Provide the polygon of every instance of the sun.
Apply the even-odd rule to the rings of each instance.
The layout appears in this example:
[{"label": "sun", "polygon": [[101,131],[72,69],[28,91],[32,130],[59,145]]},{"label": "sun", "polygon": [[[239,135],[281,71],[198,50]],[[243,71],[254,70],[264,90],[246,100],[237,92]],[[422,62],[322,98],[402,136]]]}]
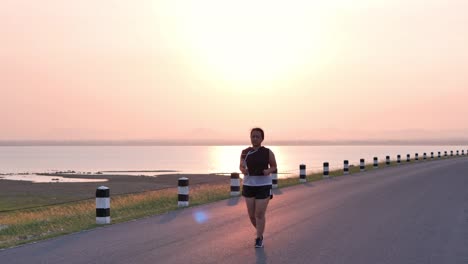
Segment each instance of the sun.
[{"label": "sun", "polygon": [[319,13],[311,19],[311,13],[303,9],[299,6],[293,7],[262,1],[233,1],[229,3],[225,1],[194,1],[192,5],[184,6],[178,22],[186,46],[197,65],[216,78],[229,81],[243,81],[248,82],[269,81],[273,79],[286,77],[307,60],[317,60],[320,53],[320,41],[321,27],[316,23],[319,19]]}]

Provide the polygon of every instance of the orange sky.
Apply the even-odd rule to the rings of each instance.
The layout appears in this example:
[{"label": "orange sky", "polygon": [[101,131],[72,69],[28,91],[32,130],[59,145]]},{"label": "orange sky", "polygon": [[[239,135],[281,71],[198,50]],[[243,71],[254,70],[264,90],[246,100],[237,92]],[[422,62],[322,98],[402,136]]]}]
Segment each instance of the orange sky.
[{"label": "orange sky", "polygon": [[280,140],[407,139],[435,139],[468,138],[467,106],[468,85],[468,2],[460,0],[435,1],[371,0],[289,1],[220,1],[208,0],[186,1],[151,1],[83,0],[79,1],[45,0],[40,1],[8,0],[0,2],[0,140],[181,139],[227,139],[232,140],[247,139],[250,127],[259,126],[265,128],[268,139]]}]

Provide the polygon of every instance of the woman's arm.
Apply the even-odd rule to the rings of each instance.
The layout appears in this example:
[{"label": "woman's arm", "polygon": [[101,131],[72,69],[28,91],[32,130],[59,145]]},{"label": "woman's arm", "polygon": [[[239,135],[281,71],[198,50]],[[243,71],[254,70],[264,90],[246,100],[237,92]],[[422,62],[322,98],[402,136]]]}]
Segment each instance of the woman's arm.
[{"label": "woman's arm", "polygon": [[267,169],[266,169],[263,171],[264,175],[269,175],[277,170],[277,165],[276,160],[274,154],[270,149],[269,152],[269,163],[270,167]]},{"label": "woman's arm", "polygon": [[245,166],[245,162],[243,158],[241,156],[239,168],[241,172],[245,175],[248,174],[248,171]]}]

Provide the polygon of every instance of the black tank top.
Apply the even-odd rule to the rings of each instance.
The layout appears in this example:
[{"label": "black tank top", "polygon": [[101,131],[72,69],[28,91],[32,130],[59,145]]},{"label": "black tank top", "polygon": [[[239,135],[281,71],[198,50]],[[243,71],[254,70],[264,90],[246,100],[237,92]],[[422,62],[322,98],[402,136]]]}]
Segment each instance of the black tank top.
[{"label": "black tank top", "polygon": [[264,175],[262,171],[269,168],[269,151],[271,151],[267,148],[262,146],[257,150],[251,147],[248,148],[243,150],[241,155],[241,159],[245,161],[247,165],[249,173],[249,175],[260,176]]}]

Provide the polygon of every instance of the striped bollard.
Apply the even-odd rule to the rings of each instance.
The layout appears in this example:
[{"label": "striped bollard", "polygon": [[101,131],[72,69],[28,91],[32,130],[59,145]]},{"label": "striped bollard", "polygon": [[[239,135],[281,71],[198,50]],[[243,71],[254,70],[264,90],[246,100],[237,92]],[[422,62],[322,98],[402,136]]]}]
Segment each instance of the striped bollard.
[{"label": "striped bollard", "polygon": [[423,160],[426,161],[427,156],[425,152],[423,154]]},{"label": "striped bollard", "polygon": [[324,162],[323,165],[323,178],[329,178],[329,164],[328,162]]},{"label": "striped bollard", "polygon": [[378,159],[379,158],[375,157],[373,159],[373,168],[376,169],[378,168]]},{"label": "striped bollard", "polygon": [[240,195],[240,178],[239,173],[231,173],[231,181],[230,192],[230,196],[236,196]]},{"label": "striped bollard", "polygon": [[401,156],[399,153],[397,156],[397,165],[400,165],[401,163]]},{"label": "striped bollard", "polygon": [[459,156],[459,150],[456,151],[456,156]]},{"label": "striped bollard", "polygon": [[277,169],[271,174],[272,176],[272,188],[278,188],[278,178]]},{"label": "striped bollard", "polygon": [[300,177],[299,181],[302,183],[305,183],[306,181],[306,166],[305,164],[301,164],[300,167]]},{"label": "striped bollard", "polygon": [[349,162],[348,160],[344,160],[344,166],[343,173],[344,175],[348,175],[349,173]]},{"label": "striped bollard", "polygon": [[386,156],[386,166],[390,166],[390,156]]},{"label": "striped bollard", "polygon": [[434,152],[431,152],[431,159],[434,159]]},{"label": "striped bollard", "polygon": [[110,191],[108,187],[104,186],[100,186],[96,191],[96,224],[110,224],[111,221],[110,216]]},{"label": "striped bollard", "polygon": [[365,160],[364,159],[360,159],[360,170],[361,172],[365,171]]},{"label": "striped bollard", "polygon": [[183,177],[178,179],[178,207],[185,207],[189,206],[189,179],[185,177]]},{"label": "striped bollard", "polygon": [[415,153],[415,161],[416,161],[420,160],[418,158],[418,153]]},{"label": "striped bollard", "polygon": [[438,159],[442,158],[441,157],[441,153],[442,152],[438,151]]},{"label": "striped bollard", "polygon": [[450,151],[450,156],[453,156],[453,150]]},{"label": "striped bollard", "polygon": [[444,151],[444,157],[447,158],[447,151]]},{"label": "striped bollard", "polygon": [[410,162],[410,154],[407,154],[407,157],[406,162]]}]

